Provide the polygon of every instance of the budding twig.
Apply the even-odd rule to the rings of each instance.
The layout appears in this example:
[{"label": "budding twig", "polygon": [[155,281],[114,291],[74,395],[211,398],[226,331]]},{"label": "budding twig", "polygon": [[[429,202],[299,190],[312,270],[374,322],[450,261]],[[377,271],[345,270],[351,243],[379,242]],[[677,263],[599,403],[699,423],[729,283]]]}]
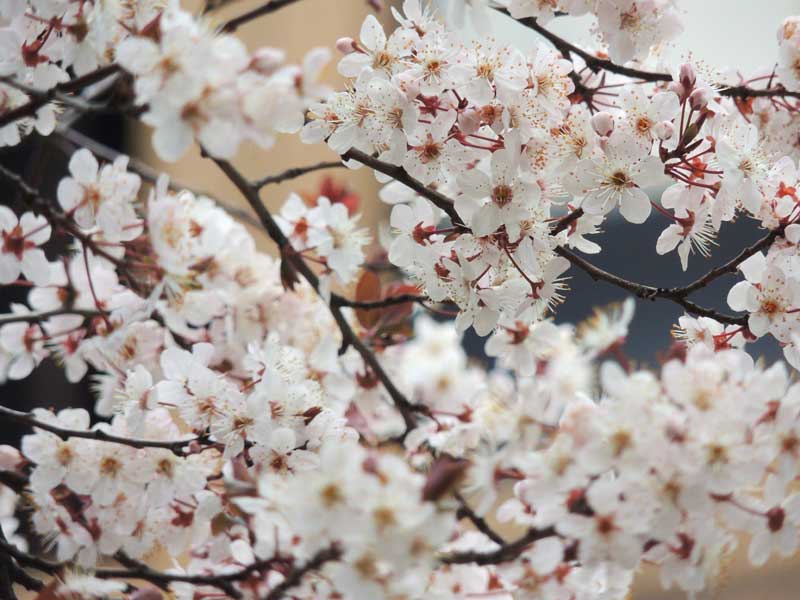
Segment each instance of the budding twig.
[{"label": "budding twig", "polygon": [[293,4],[299,0],[269,0],[268,2],[227,21],[221,28],[221,31],[227,33],[233,33],[241,26],[248,22],[265,15],[276,11],[284,7]]},{"label": "budding twig", "polygon": [[185,456],[183,448],[193,442],[205,442],[204,438],[193,437],[182,440],[168,441],[128,438],[109,434],[101,430],[75,430],[60,427],[51,423],[44,422],[36,418],[33,414],[14,410],[0,405],[0,416],[7,420],[50,432],[65,440],[71,438],[80,438],[125,445],[138,449],[145,448],[160,448],[169,450],[179,456]]},{"label": "budding twig", "polygon": [[[573,44],[540,25],[535,18],[531,17],[515,19],[525,26],[533,30],[546,39],[560,52],[566,56],[573,54],[579,56],[590,70],[597,72],[603,70],[647,82],[669,82],[675,80],[670,73],[653,72],[624,66],[607,59],[597,57]],[[745,85],[731,86],[720,84],[717,93],[722,96],[741,98],[754,97],[785,97],[800,98],[800,92],[789,91],[781,86],[772,87],[767,89],[755,89]],[[510,16],[508,9],[498,7],[494,10]]]},{"label": "budding twig", "polygon": [[[300,256],[291,250],[291,244],[259,197],[257,189],[245,179],[243,175],[228,162],[220,159],[213,159],[214,161],[243,195],[253,209],[267,233],[277,245],[280,251],[282,260],[291,261],[292,266],[302,275],[315,290],[319,293],[319,280],[317,276]],[[391,398],[404,420],[407,432],[414,428],[416,424],[415,412],[420,409],[410,403],[403,393],[398,389],[374,354],[354,331],[338,306],[331,302],[329,309],[341,333],[344,346],[350,345],[359,353],[366,364],[378,378]]]}]

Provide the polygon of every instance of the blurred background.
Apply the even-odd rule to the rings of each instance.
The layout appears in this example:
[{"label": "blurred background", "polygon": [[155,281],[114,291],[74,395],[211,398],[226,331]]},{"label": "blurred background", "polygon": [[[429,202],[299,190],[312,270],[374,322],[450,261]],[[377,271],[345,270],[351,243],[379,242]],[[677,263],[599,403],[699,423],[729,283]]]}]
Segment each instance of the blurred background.
[{"label": "blurred background", "polygon": [[[675,0],[683,12],[684,33],[665,54],[672,60],[692,56],[719,70],[734,66],[744,74],[773,63],[777,52],[775,32],[783,17],[800,13],[800,0]],[[677,255],[657,256],[654,242],[669,222],[655,211],[645,225],[635,226],[610,220],[598,240],[604,251],[592,259],[598,266],[630,279],[664,287],[686,283],[738,253],[740,249],[760,237],[758,229],[747,218],[724,226],[710,261],[693,255],[688,272],[682,273]],[[338,37],[357,37],[363,17],[372,11],[366,0],[304,0],[242,27],[238,33],[251,47],[272,46],[285,49],[289,63],[300,63],[306,50],[314,46],[332,47]],[[201,158],[196,148],[175,165],[159,164],[149,149],[149,132],[134,123],[117,118],[93,116],[79,120],[76,128],[112,147],[138,157],[180,181],[233,205],[246,208],[236,191],[212,163]],[[800,561],[775,561],[766,568],[754,572],[738,554],[725,568],[715,589],[702,598],[726,600],[795,600],[800,598]],[[24,411],[39,406],[82,406],[91,409],[88,379],[77,385],[67,383],[58,367],[47,361],[27,381],[0,386],[1,403]],[[262,197],[270,208],[277,211],[291,190],[316,195],[324,177],[330,176],[360,197],[365,224],[373,230],[389,216],[377,197],[378,184],[368,169],[354,171],[337,170],[314,174],[263,190]],[[658,357],[671,343],[669,329],[683,312],[673,303],[639,301],[627,346],[628,353],[638,364],[657,365]],[[296,136],[283,136],[272,151],[262,151],[251,145],[243,145],[234,164],[252,179],[321,160],[333,160],[337,157],[323,145],[304,146]],[[58,175],[64,172],[70,151],[69,143],[44,144],[32,137],[21,149],[1,151],[0,158],[53,197]],[[557,321],[577,322],[590,314],[593,307],[626,298],[624,291],[602,282],[595,283],[581,272],[570,272],[571,291],[556,315]],[[540,42],[533,32],[498,14],[489,23],[493,36],[527,50]],[[593,45],[590,18],[557,18],[550,26],[556,33],[580,45]],[[662,592],[656,578],[645,569],[633,595],[636,600],[666,600],[685,596],[675,592]],[[734,280],[728,275],[694,297],[701,304],[727,310],[724,296]],[[226,7],[214,13],[211,21],[217,23],[259,4],[262,0],[230,0]],[[0,307],[5,312],[9,302],[25,300],[24,290],[1,290]],[[753,350],[771,361],[780,357],[780,349],[768,341]],[[8,426],[0,426],[0,443],[14,443],[21,433]],[[343,83],[335,70],[336,55],[322,77],[333,86]],[[470,352],[480,360],[482,342],[472,337],[465,341]],[[387,8],[378,15],[389,30],[393,25]],[[254,231],[265,251],[272,251],[268,239]],[[199,7],[200,2],[183,2],[184,6]],[[46,170],[36,170],[29,165],[46,165]],[[477,36],[468,26],[465,36]],[[0,188],[6,199],[11,191]]]}]

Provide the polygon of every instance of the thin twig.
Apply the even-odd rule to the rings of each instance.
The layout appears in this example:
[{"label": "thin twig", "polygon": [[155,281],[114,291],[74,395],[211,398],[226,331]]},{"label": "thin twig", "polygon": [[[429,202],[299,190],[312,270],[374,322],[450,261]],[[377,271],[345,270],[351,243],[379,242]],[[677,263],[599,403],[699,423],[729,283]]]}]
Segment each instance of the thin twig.
[{"label": "thin twig", "polygon": [[27,103],[0,115],[0,127],[21,119],[34,115],[36,111],[50,102],[57,99],[59,95],[77,92],[118,73],[120,69],[117,64],[110,64],[97,69],[80,77],[74,78],[69,81],[59,84],[48,90],[40,93],[30,99]]},{"label": "thin twig", "polygon": [[[258,217],[266,232],[278,246],[282,260],[290,261],[291,266],[299,272],[318,293],[319,291],[319,278],[306,263],[292,248],[289,240],[282,231],[259,197],[258,190],[249,183],[239,171],[226,161],[214,158],[215,162],[246,199]],[[361,356],[363,360],[380,381],[393,401],[404,420],[407,432],[414,428],[416,424],[415,411],[422,411],[422,408],[411,404],[405,396],[395,385],[375,355],[354,331],[338,306],[331,302],[329,309],[341,333],[343,346],[352,346]]]},{"label": "thin twig", "polygon": [[81,316],[88,319],[104,314],[98,310],[80,309],[62,308],[47,311],[24,313],[20,313],[0,314],[0,326],[11,323],[20,322],[39,323],[55,316],[66,315],[74,315]]},{"label": "thin twig", "polygon": [[14,410],[0,405],[0,416],[7,420],[50,432],[65,440],[71,438],[80,438],[124,445],[139,449],[146,448],[160,448],[169,450],[179,456],[185,456],[183,448],[193,442],[204,442],[203,438],[193,437],[182,440],[169,441],[128,438],[109,434],[101,430],[75,430],[60,427],[51,423],[44,422],[36,418],[33,414]]},{"label": "thin twig", "polygon": [[[540,25],[534,17],[524,17],[516,20],[536,32],[549,41],[558,50],[566,56],[573,54],[579,56],[590,70],[596,73],[602,70],[648,82],[669,82],[674,80],[673,75],[666,73],[648,71],[617,64],[608,59],[600,58],[582,49]],[[753,97],[783,97],[800,98],[800,92],[789,91],[781,86],[774,87],[767,89],[755,89],[745,85],[731,86],[719,84],[717,93],[722,96],[742,98]],[[498,7],[494,10],[510,16],[507,9]]]},{"label": "thin twig", "polygon": [[227,33],[233,33],[241,26],[248,22],[292,4],[299,0],[271,0],[259,6],[236,17],[231,19],[221,26],[221,31]]},{"label": "thin twig", "polygon": [[436,206],[446,213],[455,226],[466,230],[463,221],[456,211],[453,201],[439,192],[428,187],[408,174],[402,167],[389,164],[359,150],[352,148],[342,155],[342,160],[354,160],[377,171],[382,173],[403,184],[429,200]]},{"label": "thin twig", "polygon": [[289,590],[299,585],[306,574],[310,572],[319,570],[325,563],[338,560],[341,556],[341,551],[335,544],[319,551],[305,564],[295,568],[289,573],[283,581],[272,589],[263,600],[278,600],[284,596]]},{"label": "thin twig", "polygon": [[[92,576],[101,579],[137,579],[149,582],[165,589],[172,582],[187,583],[193,585],[214,587],[226,593],[228,597],[238,599],[244,596],[232,583],[246,580],[256,573],[272,569],[278,565],[286,565],[291,559],[287,557],[278,556],[255,562],[238,570],[215,574],[199,574],[169,573],[155,570],[144,563],[118,553],[115,558],[128,568],[98,568],[91,572]],[[73,564],[69,562],[54,562],[27,553],[0,539],[0,551],[13,557],[20,565],[54,575],[59,575],[66,569],[72,568]],[[326,560],[334,560],[333,556]]]},{"label": "thin twig", "polygon": [[493,565],[514,560],[532,544],[541,539],[558,535],[553,526],[543,529],[532,528],[526,534],[514,541],[502,544],[495,551],[485,552],[470,551],[454,553],[441,557],[441,561],[446,564],[458,564],[473,563],[479,565]]},{"label": "thin twig", "polygon": [[294,179],[309,173],[319,170],[335,168],[340,168],[346,166],[340,161],[326,161],[315,164],[301,167],[296,167],[290,168],[280,173],[273,175],[264,177],[256,181],[252,182],[252,186],[259,189],[267,185],[278,184],[288,180]]},{"label": "thin twig", "polygon": [[501,547],[506,545],[506,541],[495,531],[489,525],[484,518],[475,513],[460,493],[456,492],[454,495],[460,506],[456,513],[456,518],[467,518],[475,527],[475,528]]},{"label": "thin twig", "polygon": [[563,247],[556,247],[555,252],[568,260],[575,266],[586,272],[595,280],[602,280],[628,291],[639,298],[649,300],[660,298],[668,299],[680,305],[691,314],[713,318],[719,322],[738,325],[747,325],[747,316],[731,316],[709,308],[703,307],[686,298],[686,294],[679,289],[660,288],[628,280],[606,271],[594,265],[585,259]]}]

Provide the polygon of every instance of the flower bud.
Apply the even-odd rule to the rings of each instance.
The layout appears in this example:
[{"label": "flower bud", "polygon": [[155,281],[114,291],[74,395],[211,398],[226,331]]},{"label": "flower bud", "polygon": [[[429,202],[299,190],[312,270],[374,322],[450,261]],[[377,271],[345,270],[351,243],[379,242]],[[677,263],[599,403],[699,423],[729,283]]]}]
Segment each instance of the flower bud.
[{"label": "flower bud", "polygon": [[689,99],[689,103],[691,108],[695,110],[700,110],[706,107],[708,103],[709,99],[709,94],[707,90],[703,89],[696,89],[690,94]]},{"label": "flower bud", "polygon": [[692,89],[696,81],[696,78],[694,70],[691,64],[685,63],[681,65],[679,73],[679,82],[688,90]]},{"label": "flower bud", "polygon": [[335,44],[337,50],[342,54],[346,55],[351,53],[355,51],[356,47],[356,43],[354,39],[350,37],[342,37],[337,40]]},{"label": "flower bud", "polygon": [[285,57],[285,53],[279,49],[265,47],[257,50],[253,55],[251,62],[252,67],[259,72],[265,75],[269,75],[273,73],[284,63]]},{"label": "flower bud", "polygon": [[8,445],[2,445],[0,448],[0,470],[7,471],[16,471],[17,469],[24,461],[23,457],[17,449]]},{"label": "flower bud", "polygon": [[161,592],[157,589],[151,586],[138,589],[129,596],[129,600],[162,600],[163,596]]},{"label": "flower bud", "polygon": [[601,111],[591,116],[591,124],[597,134],[603,137],[607,137],[614,131],[614,121],[613,117],[609,112]]},{"label": "flower bud", "polygon": [[675,128],[672,122],[666,121],[661,122],[657,123],[653,126],[653,131],[657,138],[663,141],[670,139],[674,134]]},{"label": "flower bud", "polygon": [[668,84],[667,87],[668,90],[674,93],[682,100],[685,99],[686,89],[681,83],[673,81]]}]

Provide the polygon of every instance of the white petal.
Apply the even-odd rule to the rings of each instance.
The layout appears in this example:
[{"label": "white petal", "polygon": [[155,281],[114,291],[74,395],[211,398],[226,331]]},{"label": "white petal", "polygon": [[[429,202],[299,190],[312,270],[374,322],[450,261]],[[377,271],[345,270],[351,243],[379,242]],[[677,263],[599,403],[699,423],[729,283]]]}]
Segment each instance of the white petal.
[{"label": "white petal", "polygon": [[631,223],[638,224],[645,222],[649,216],[651,209],[649,198],[641,189],[635,188],[624,194],[620,202],[620,212],[625,219]]}]

